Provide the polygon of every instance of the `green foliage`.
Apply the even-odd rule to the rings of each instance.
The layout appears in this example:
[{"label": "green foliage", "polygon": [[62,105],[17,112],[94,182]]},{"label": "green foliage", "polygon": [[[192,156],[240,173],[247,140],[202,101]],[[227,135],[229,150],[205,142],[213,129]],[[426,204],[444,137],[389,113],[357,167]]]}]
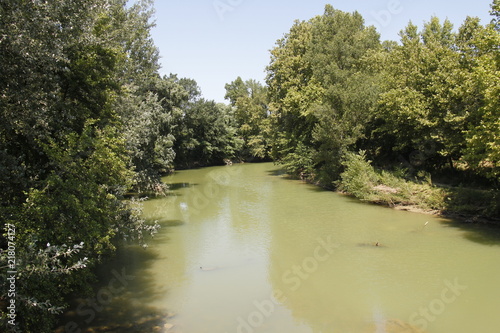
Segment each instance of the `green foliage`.
[{"label": "green foliage", "polygon": [[447,189],[448,190],[446,206],[446,210],[452,213],[473,216],[496,218],[500,215],[500,191],[496,190],[484,190],[461,187]]},{"label": "green foliage", "polygon": [[339,189],[349,193],[360,199],[367,199],[374,191],[374,187],[378,184],[379,178],[374,169],[371,165],[371,161],[366,161],[366,152],[361,151],[357,154],[350,152],[346,153],[342,163],[346,170],[340,174]]},{"label": "green foliage", "polygon": [[[271,62],[267,69],[271,134],[272,156],[276,161],[292,165],[293,158],[304,159],[296,153],[297,148],[305,149],[316,180],[327,186],[335,182],[345,167],[341,162],[346,154],[361,149],[367,150],[376,164],[404,165],[415,175],[419,170],[433,171],[465,165],[477,174],[489,177],[493,186],[498,186],[500,153],[499,142],[500,115],[498,79],[499,58],[498,0],[492,3],[493,22],[482,27],[477,18],[467,18],[458,31],[454,33],[452,23],[433,17],[420,29],[410,22],[400,34],[400,44],[393,42],[380,43],[378,35],[372,27],[365,27],[362,17],[357,13],[345,13],[326,5],[324,15],[302,22],[297,22],[271,52]],[[235,95],[244,91],[244,83],[240,80],[231,85]]]},{"label": "green foliage", "polygon": [[478,172],[487,176],[498,184],[500,183],[500,102],[498,98],[500,91],[500,84],[498,78],[500,74],[500,53],[498,46],[500,43],[500,30],[498,27],[499,11],[498,13],[499,5],[498,1],[494,1],[492,8],[492,14],[495,18],[490,25],[476,33],[471,39],[471,44],[475,46],[478,54],[475,58],[475,64],[472,76],[477,83],[481,96],[482,102],[475,116],[477,120],[476,126],[470,126],[466,132],[466,147],[464,159],[468,162],[472,168]]},{"label": "green foliage", "polygon": [[300,144],[309,147],[312,141],[312,130],[316,123],[316,119],[309,111],[322,94],[321,88],[314,79],[311,64],[306,58],[311,39],[312,22],[302,22],[296,21],[288,34],[277,42],[277,46],[271,51],[271,62],[267,69],[267,82],[269,94],[269,106],[272,131],[271,146],[273,159],[280,161],[284,158]]},{"label": "green foliage", "polygon": [[127,93],[122,95],[117,102],[117,106],[120,107],[122,113],[121,118],[124,125],[124,132],[128,154],[130,157],[130,166],[135,172],[136,187],[139,192],[153,192],[159,186],[161,175],[168,172],[173,169],[173,163],[175,156],[173,148],[175,138],[172,136],[174,117],[172,108],[162,105],[157,94],[150,92],[143,94],[137,92],[138,88],[134,86],[130,86]]},{"label": "green foliage", "polygon": [[[135,132],[128,120],[156,121],[163,118],[163,106],[150,90],[157,79],[157,53],[149,37],[149,14],[146,0],[127,9],[124,1],[81,1],[51,2],[6,0],[0,4],[2,19],[0,23],[0,120],[0,182],[2,186],[0,213],[0,226],[4,235],[6,224],[16,227],[16,259],[17,267],[16,296],[18,329],[27,332],[50,332],[55,316],[65,306],[65,296],[76,290],[86,291],[92,278],[91,269],[100,258],[113,250],[120,239],[131,238],[142,240],[146,233],[154,233],[158,226],[146,224],[141,218],[135,204],[125,201],[123,195],[134,184],[135,172],[167,166],[174,157],[169,155],[167,130],[151,139],[154,155],[147,151],[144,159],[136,158],[136,142],[123,135]],[[0,303],[7,301],[6,275],[2,269]],[[0,266],[5,268],[8,253],[1,251]],[[6,327],[6,312],[1,308],[2,329]],[[3,251],[7,245],[7,238],[1,237],[0,245]],[[142,170],[132,170],[138,162],[144,162]],[[132,81],[142,87],[132,88],[126,84]],[[158,125],[167,127],[168,119]]]},{"label": "green foliage", "polygon": [[[408,176],[397,176],[390,172],[378,172],[367,162],[365,153],[355,154],[359,149],[365,149],[376,165],[407,168],[411,176],[448,169],[465,168],[478,175],[489,177],[492,186],[497,186],[500,179],[499,166],[500,110],[498,95],[499,58],[498,0],[492,3],[493,22],[483,27],[477,18],[467,18],[458,31],[454,33],[452,23],[433,17],[420,29],[410,22],[400,34],[400,43],[390,42],[380,43],[378,33],[371,27],[365,27],[363,19],[358,13],[344,13],[327,4],[324,14],[303,22],[297,22],[271,52],[271,62],[267,69],[272,149],[272,157],[283,164],[290,173],[308,177],[326,186],[336,185],[360,198],[391,204],[419,205],[427,209],[444,209],[449,206],[444,200],[447,191],[433,187],[428,176],[426,182],[408,180]],[[245,89],[241,79],[231,86],[236,95]]]},{"label": "green foliage", "polygon": [[355,148],[357,141],[364,137],[365,126],[371,117],[371,113],[378,93],[372,74],[363,68],[363,60],[367,53],[376,50],[380,47],[379,37],[373,28],[365,28],[363,19],[359,13],[345,13],[334,9],[330,6],[326,6],[324,15],[318,19],[313,29],[311,45],[311,50],[308,56],[312,62],[314,75],[323,87],[324,95],[320,104],[312,109],[318,121],[313,132],[314,141],[318,149],[318,157],[317,162],[323,176],[321,182],[329,184],[338,178],[342,170],[341,161],[345,153]]},{"label": "green foliage", "polygon": [[62,244],[71,239],[77,242],[84,242],[88,248],[87,256],[112,248],[110,240],[119,224],[115,225],[110,224],[121,212],[123,208],[118,201],[132,174],[126,169],[126,157],[123,145],[123,141],[116,129],[108,127],[100,130],[87,125],[81,135],[75,133],[69,134],[66,140],[53,140],[48,144],[42,146],[53,166],[51,172],[33,188],[28,191],[26,201],[20,213],[20,218],[24,223],[18,223],[18,228],[27,232],[36,234],[41,242],[52,242],[56,244]]},{"label": "green foliage", "polygon": [[351,152],[347,153],[343,163],[345,167],[345,171],[341,174],[341,178],[338,182],[339,189],[348,193],[359,199],[391,206],[411,206],[426,210],[444,209],[446,205],[445,199],[446,195],[445,191],[441,189],[433,187],[429,181],[423,182],[406,180],[405,173],[384,171],[378,171],[371,165],[371,161],[366,161],[366,152],[360,151],[357,155]]},{"label": "green foliage", "polygon": [[[434,17],[421,29],[410,23],[401,33],[401,42],[380,42],[374,27],[366,27],[360,13],[345,13],[327,5],[323,14],[308,21],[296,22],[271,52],[271,62],[267,68],[266,87],[253,80],[237,79],[225,86],[230,106],[203,99],[195,80],[159,75],[159,53],[151,37],[153,0],[141,0],[129,6],[127,0],[92,0],[50,1],[5,0],[0,3],[0,119],[0,228],[12,223],[16,228],[17,294],[19,328],[26,332],[49,332],[69,292],[89,290],[93,266],[123,239],[143,240],[158,229],[140,218],[140,201],[123,199],[126,192],[164,192],[160,177],[176,168],[222,164],[225,159],[261,160],[270,157],[283,164],[289,173],[330,186],[334,184],[359,198],[394,205],[418,205],[427,209],[440,209],[498,217],[498,191],[436,188],[427,173],[424,180],[411,180],[407,174],[376,170],[365,157],[370,155],[374,165],[397,165],[403,160],[411,175],[459,166],[477,175],[486,176],[494,187],[500,183],[500,105],[499,0],[492,1],[492,23],[482,26],[477,18],[467,18],[456,34],[451,24]],[[0,305],[7,301],[4,270],[0,276]],[[0,267],[7,265],[6,251],[0,253]],[[1,308],[0,324],[5,327],[6,311]],[[1,250],[8,245],[4,234],[0,241]]]},{"label": "green foliage", "polygon": [[272,60],[268,70],[268,79],[273,125],[277,129],[273,144],[274,157],[289,164],[296,154],[293,148],[300,145],[307,148],[320,182],[328,186],[339,177],[342,167],[340,162],[344,154],[355,146],[357,141],[364,137],[365,125],[370,118],[370,112],[377,96],[377,88],[370,72],[363,70],[362,60],[369,50],[379,49],[380,45],[378,34],[371,28],[365,28],[362,17],[357,13],[345,13],[330,6],[326,6],[324,15],[316,17],[306,22],[297,22],[283,40],[278,41],[278,45],[272,52]]},{"label": "green foliage", "polygon": [[[53,304],[65,304],[62,295],[77,284],[83,292],[90,277],[86,268],[89,261],[86,257],[74,260],[84,246],[83,242],[70,246],[65,245],[57,246],[49,244],[41,244],[31,236],[30,239],[22,243],[27,246],[26,251],[16,252],[16,258],[18,262],[16,286],[16,291],[23,291],[16,299],[16,308],[17,316],[16,320],[23,332],[50,332],[55,320],[55,315],[59,314],[65,307]],[[3,267],[7,266],[7,261],[1,256],[0,263]],[[1,321],[3,327],[8,327],[5,323],[6,319],[3,313]],[[2,278],[7,279],[6,274],[1,274]]]},{"label": "green foliage", "polygon": [[[477,18],[467,18],[457,33],[452,32],[452,25],[447,21],[441,22],[433,16],[420,33],[411,22],[401,33],[401,45],[392,47],[388,53],[385,49],[382,55],[372,55],[372,61],[383,61],[383,65],[378,68],[381,78],[381,90],[375,119],[369,127],[370,139],[379,146],[378,153],[381,158],[408,161],[414,169],[436,170],[446,167],[454,168],[465,161],[474,172],[490,177],[494,183],[498,178],[498,120],[499,116],[497,80],[498,74],[498,42],[499,35],[492,24],[482,27]],[[412,161],[412,156],[420,155],[417,161]]]},{"label": "green foliage", "polygon": [[297,175],[302,178],[306,178],[311,177],[314,173],[314,156],[310,149],[303,144],[302,143],[298,143],[297,147],[286,155],[281,162],[285,168],[288,173],[292,175]]},{"label": "green foliage", "polygon": [[409,179],[407,173],[401,170],[391,171],[384,170],[380,171],[375,169],[366,158],[366,154],[363,150],[356,154],[348,152],[343,162],[345,170],[341,175],[341,179],[337,182],[338,188],[362,200],[379,203],[393,207],[400,206],[427,211],[439,211],[447,213],[488,218],[498,218],[500,211],[499,191],[493,189],[487,190],[462,187],[437,187],[432,184],[430,175],[423,175],[423,180]]},{"label": "green foliage", "polygon": [[379,135],[393,138],[393,150],[402,154],[424,149],[424,147],[432,147],[425,161],[428,166],[441,167],[446,163],[460,158],[464,140],[463,129],[471,120],[469,116],[474,110],[475,105],[468,105],[466,91],[470,90],[467,80],[469,69],[463,67],[460,62],[460,54],[455,51],[455,36],[451,31],[453,26],[446,20],[442,25],[437,18],[433,17],[430,22],[426,23],[422,32],[418,33],[416,27],[410,24],[402,33],[402,45],[395,47],[385,59],[384,67],[382,92],[380,96],[377,116],[383,119],[383,125],[376,129]]},{"label": "green foliage", "polygon": [[251,80],[243,81],[239,76],[236,80],[225,86],[226,90],[226,99],[229,99],[231,105],[234,109],[234,117],[238,128],[237,133],[243,140],[243,144],[241,156],[244,160],[265,159],[269,157],[270,147],[270,139],[271,135],[269,114],[267,88],[263,86],[258,82]]},{"label": "green foliage", "polygon": [[189,94],[188,99],[181,106],[182,112],[177,120],[174,135],[176,139],[174,149],[176,152],[175,165],[182,168],[197,167],[211,165],[222,165],[225,159],[231,160],[236,157],[238,151],[241,150],[242,142],[236,135],[237,128],[233,109],[228,106],[203,99],[195,81],[187,79],[181,79],[179,82]]}]

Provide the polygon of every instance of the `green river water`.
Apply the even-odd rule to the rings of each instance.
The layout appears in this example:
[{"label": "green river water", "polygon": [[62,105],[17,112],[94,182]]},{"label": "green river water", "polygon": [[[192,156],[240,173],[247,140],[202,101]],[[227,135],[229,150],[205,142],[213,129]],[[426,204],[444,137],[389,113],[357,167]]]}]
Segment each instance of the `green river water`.
[{"label": "green river water", "polygon": [[411,213],[368,204],[295,180],[287,179],[277,166],[265,164],[248,164],[180,171],[163,180],[171,186],[172,195],[144,202],[144,214],[147,219],[158,220],[163,227],[146,249],[131,247],[118,253],[118,257],[102,268],[101,285],[93,304],[89,299],[76,302],[65,317],[67,322],[66,333],[78,326],[84,332],[105,332],[272,333],[338,332],[343,333],[425,332],[434,333],[500,333],[500,234],[497,229],[468,225],[423,214]]}]

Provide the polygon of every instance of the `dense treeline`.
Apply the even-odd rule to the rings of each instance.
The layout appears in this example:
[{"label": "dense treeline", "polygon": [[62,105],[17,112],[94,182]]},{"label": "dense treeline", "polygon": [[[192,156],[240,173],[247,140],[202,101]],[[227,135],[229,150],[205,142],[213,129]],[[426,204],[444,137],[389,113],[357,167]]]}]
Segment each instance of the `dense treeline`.
[{"label": "dense treeline", "polygon": [[[373,27],[367,26],[359,13],[344,13],[327,4],[324,14],[305,21],[297,21],[271,52],[271,62],[267,69],[269,107],[271,156],[291,173],[329,188],[339,188],[362,199],[392,205],[411,205],[426,209],[452,213],[490,217],[500,217],[499,187],[500,183],[500,1],[494,0],[491,7],[492,21],[482,26],[477,18],[468,17],[458,30],[454,31],[451,22],[433,17],[420,29],[410,22],[400,33],[400,42],[382,41]],[[444,185],[435,187],[436,180]]]},{"label": "dense treeline", "polygon": [[[0,148],[1,206],[0,223],[2,231],[1,249],[10,245],[12,261],[7,261],[8,252],[2,252],[1,301],[3,331],[15,327],[22,332],[49,332],[55,316],[64,307],[64,296],[76,289],[85,291],[91,278],[90,269],[97,260],[116,246],[116,239],[126,236],[140,238],[145,231],[154,231],[155,227],[147,225],[140,219],[134,206],[122,200],[126,190],[135,183],[139,184],[157,170],[158,150],[149,149],[153,136],[162,129],[145,127],[143,123],[152,121],[156,110],[150,108],[148,115],[140,113],[146,104],[156,105],[160,102],[148,92],[159,85],[158,70],[158,54],[149,36],[149,7],[146,1],[126,10],[125,1],[41,1],[7,0],[1,2],[0,43]],[[15,292],[8,294],[7,267],[16,272]],[[6,307],[13,301],[15,306],[15,317],[7,317]],[[123,134],[141,132],[133,138]],[[140,155],[136,149],[148,146]]]},{"label": "dense treeline", "polygon": [[[195,81],[172,76],[160,77],[159,54],[150,35],[153,0],[142,0],[129,7],[126,0],[82,0],[48,1],[4,0],[0,4],[0,181],[1,186],[0,225],[3,236],[0,241],[1,252],[0,301],[2,331],[14,328],[24,332],[50,332],[56,316],[65,306],[64,297],[73,291],[88,292],[93,278],[92,267],[125,239],[143,240],[144,236],[157,230],[157,225],[142,220],[138,203],[130,193],[164,192],[160,177],[178,167],[223,163],[224,158],[234,159],[242,142],[237,136],[233,108],[202,99]],[[16,271],[15,292],[9,292],[11,284],[7,279],[9,270]],[[15,301],[15,310],[6,309]]]},{"label": "dense treeline", "polygon": [[499,51],[500,37],[499,14],[500,1],[496,0],[492,6],[493,21],[483,27],[477,18],[468,18],[456,33],[449,21],[442,22],[434,16],[420,31],[411,23],[400,32],[401,42],[380,42],[378,33],[371,27],[366,27],[359,13],[344,13],[327,5],[324,14],[307,21],[297,22],[272,51],[272,60],[267,70],[271,112],[273,121],[272,155],[294,174],[302,174],[331,186],[337,180],[344,169],[342,162],[348,152],[366,151],[370,158],[379,165],[396,165],[406,162],[404,166],[420,170],[434,171],[443,169],[464,170],[489,178],[497,186],[500,173],[500,166]]},{"label": "dense treeline", "polygon": [[[401,42],[382,42],[374,27],[366,27],[359,13],[344,13],[326,5],[324,14],[307,21],[297,22],[272,51],[266,85],[239,78],[225,86],[229,106],[204,99],[195,81],[173,75],[160,77],[159,54],[151,37],[152,0],[142,0],[129,7],[126,0],[79,0],[51,1],[5,0],[0,3],[0,204],[1,250],[0,302],[2,330],[10,328],[7,306],[15,300],[17,328],[25,332],[49,332],[69,293],[90,291],[93,267],[125,239],[144,241],[144,236],[155,233],[158,225],[142,220],[135,193],[160,194],[167,190],[159,178],[175,169],[221,164],[230,161],[275,161],[283,164],[290,173],[330,187],[340,186],[361,198],[382,180],[396,182],[397,176],[377,173],[367,160],[382,168],[406,168],[405,178],[448,171],[492,187],[499,187],[500,167],[499,51],[500,37],[500,1],[492,2],[492,22],[482,26],[477,18],[468,18],[455,33],[450,23],[433,17],[420,31],[411,22],[401,33]],[[9,295],[8,269],[16,269],[15,296]],[[412,186],[406,186],[409,197],[415,194]],[[488,213],[498,215],[498,205]],[[15,254],[15,266],[8,260]]]}]

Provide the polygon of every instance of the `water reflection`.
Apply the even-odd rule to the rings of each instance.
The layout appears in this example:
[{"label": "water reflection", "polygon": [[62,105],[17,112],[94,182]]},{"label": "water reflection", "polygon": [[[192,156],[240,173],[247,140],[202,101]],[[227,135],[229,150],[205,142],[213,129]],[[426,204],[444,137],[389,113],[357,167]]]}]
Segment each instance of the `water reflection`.
[{"label": "water reflection", "polygon": [[[155,198],[145,202],[144,215],[147,219],[158,220],[163,227],[148,249],[130,247],[109,264],[103,266],[102,285],[96,287],[97,291],[109,284],[113,269],[119,271],[124,267],[135,277],[123,291],[109,302],[90,324],[94,331],[106,328],[117,332],[166,330],[165,323],[176,326],[169,331],[191,333],[220,332],[232,333],[285,332],[289,333],[322,332],[372,333],[379,332],[452,332],[456,333],[493,332],[493,328],[500,327],[500,318],[494,313],[500,306],[500,288],[496,288],[500,275],[499,258],[500,232],[475,226],[466,226],[447,220],[370,205],[297,181],[287,179],[278,168],[270,164],[247,165],[181,171],[166,179],[173,194],[165,198]],[[89,315],[83,316],[77,310],[81,302],[74,302],[65,320],[84,324]],[[467,287],[458,296],[448,292],[450,284]]]},{"label": "water reflection", "polygon": [[160,286],[150,273],[151,268],[153,263],[160,259],[159,254],[154,251],[146,250],[138,246],[129,246],[117,252],[113,259],[103,264],[98,269],[98,276],[100,283],[95,287],[95,291],[86,298],[74,299],[70,304],[70,310],[61,318],[59,326],[55,332],[110,332],[114,333],[129,332],[153,332],[165,327],[173,316],[165,307],[150,305],[160,295],[168,294],[168,289],[164,286]]}]

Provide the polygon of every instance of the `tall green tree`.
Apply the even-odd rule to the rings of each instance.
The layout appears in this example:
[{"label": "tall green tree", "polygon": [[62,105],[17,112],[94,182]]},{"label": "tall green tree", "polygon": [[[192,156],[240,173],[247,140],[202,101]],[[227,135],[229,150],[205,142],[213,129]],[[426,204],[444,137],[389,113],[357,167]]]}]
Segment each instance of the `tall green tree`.
[{"label": "tall green tree", "polygon": [[123,124],[127,148],[130,158],[130,163],[129,167],[135,171],[135,186],[138,191],[154,192],[163,190],[160,179],[162,175],[172,170],[175,153],[173,149],[173,120],[182,99],[186,98],[186,94],[180,86],[170,77],[161,78],[158,73],[160,67],[159,62],[159,52],[151,36],[150,30],[154,26],[153,17],[153,1],[147,0],[138,1],[128,7],[126,0],[112,0],[106,12],[101,14],[97,25],[95,29],[108,46],[120,51],[121,55],[116,67],[115,78],[121,88],[113,106]]},{"label": "tall green tree", "polygon": [[312,36],[312,22],[296,21],[284,38],[278,40],[275,48],[271,50],[271,62],[267,68],[267,76],[266,81],[268,86],[269,100],[269,109],[271,114],[272,132],[272,157],[277,161],[285,162],[292,173],[300,173],[312,167],[311,160],[307,157],[299,163],[286,163],[287,157],[293,156],[299,147],[310,146],[312,139],[312,133],[316,120],[309,110],[321,96],[323,90],[313,76],[312,64],[307,60],[306,56]]},{"label": "tall green tree", "polygon": [[[478,106],[475,83],[469,80],[472,70],[466,53],[457,52],[457,35],[452,32],[453,27],[449,21],[440,22],[438,18],[434,17],[426,23],[420,33],[417,27],[411,23],[401,32],[401,45],[395,46],[384,60],[381,85],[382,92],[379,100],[378,115],[379,119],[377,133],[387,137],[383,142],[387,144],[385,149],[392,147],[392,153],[402,156],[416,167],[439,168],[448,165],[453,168],[455,162],[462,158],[465,141],[463,129],[474,123],[473,115]],[[423,154],[415,154],[416,150]],[[412,161],[412,157],[418,157]]]},{"label": "tall green tree", "polygon": [[373,107],[378,96],[378,88],[372,73],[364,68],[363,59],[369,51],[379,50],[380,46],[379,36],[373,27],[365,27],[363,18],[358,12],[348,13],[337,10],[330,6],[326,6],[324,14],[315,23],[312,34],[311,47],[308,57],[313,65],[313,73],[316,80],[320,82],[324,92],[320,101],[311,109],[318,120],[313,132],[313,137],[318,151],[316,159],[318,174],[322,183],[329,184],[339,178],[342,166],[341,161],[346,152],[355,148],[356,143],[364,137],[365,128],[373,113]]},{"label": "tall green tree", "polygon": [[491,23],[477,33],[471,36],[471,49],[475,50],[476,60],[473,75],[483,95],[483,102],[476,115],[478,123],[477,126],[470,126],[466,132],[466,147],[465,158],[473,169],[480,173],[492,179],[498,185],[500,182],[500,102],[498,97],[500,94],[500,83],[498,79],[500,72],[500,51],[497,46],[500,45],[500,1],[494,0],[492,4],[492,8],[491,12],[493,19]]},{"label": "tall green tree", "polygon": [[348,150],[363,136],[365,125],[370,117],[370,109],[377,96],[377,90],[369,73],[363,70],[362,59],[369,50],[380,48],[379,36],[372,27],[365,27],[363,19],[359,13],[344,13],[327,4],[324,14],[305,22],[296,22],[286,37],[278,42],[277,47],[271,51],[272,55],[271,63],[268,67],[268,78],[270,105],[276,133],[273,144],[274,157],[283,162],[292,173],[315,174],[324,183],[329,184],[339,176],[342,156]]}]

